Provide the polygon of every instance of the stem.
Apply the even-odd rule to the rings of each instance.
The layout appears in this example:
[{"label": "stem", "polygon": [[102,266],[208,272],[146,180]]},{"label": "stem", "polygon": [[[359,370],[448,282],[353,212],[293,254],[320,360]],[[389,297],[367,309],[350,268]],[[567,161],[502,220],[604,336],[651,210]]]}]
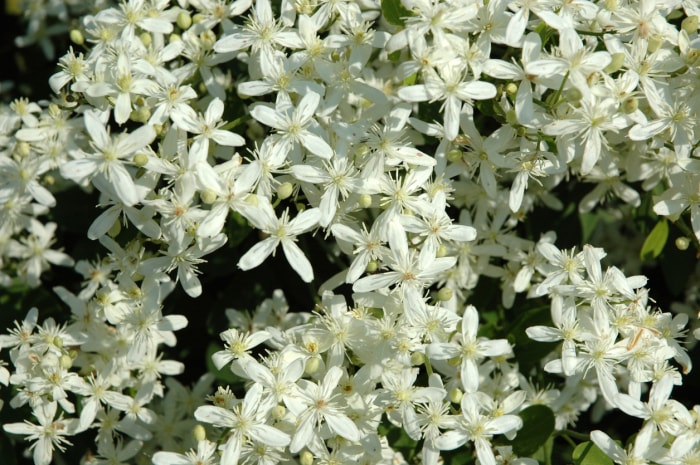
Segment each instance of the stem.
[{"label": "stem", "polygon": [[428,357],[426,356],[424,360],[425,362],[426,371],[430,377],[433,373],[433,371],[432,366]]},{"label": "stem", "polygon": [[590,439],[589,435],[570,430],[566,429],[568,430],[563,430],[556,433],[555,434],[556,436],[567,437],[571,437],[584,441],[589,441]]},{"label": "stem", "polygon": [[570,71],[567,71],[565,75],[559,88],[554,95],[551,105],[550,110],[553,110],[555,105],[557,104],[561,96],[561,94],[570,74]]}]

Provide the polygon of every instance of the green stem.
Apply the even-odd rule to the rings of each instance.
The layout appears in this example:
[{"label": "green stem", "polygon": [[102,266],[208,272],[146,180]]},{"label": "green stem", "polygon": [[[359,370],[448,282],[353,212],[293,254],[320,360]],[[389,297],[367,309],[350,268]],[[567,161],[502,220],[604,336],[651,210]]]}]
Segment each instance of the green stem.
[{"label": "green stem", "polygon": [[426,356],[424,360],[425,362],[426,371],[430,377],[433,373],[433,371],[431,363],[428,357]]},{"label": "green stem", "polygon": [[563,91],[563,89],[565,85],[568,80],[570,73],[570,71],[567,71],[564,77],[560,86],[554,95],[550,105],[550,110],[553,110],[554,108],[557,104],[560,98]]}]

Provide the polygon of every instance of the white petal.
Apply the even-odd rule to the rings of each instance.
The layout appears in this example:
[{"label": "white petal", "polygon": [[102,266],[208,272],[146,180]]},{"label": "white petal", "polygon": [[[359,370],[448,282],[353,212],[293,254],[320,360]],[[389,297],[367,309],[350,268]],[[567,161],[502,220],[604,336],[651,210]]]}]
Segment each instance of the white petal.
[{"label": "white petal", "polygon": [[309,261],[299,247],[291,240],[283,240],[282,245],[286,258],[292,267],[305,282],[311,282],[314,278],[313,269]]}]

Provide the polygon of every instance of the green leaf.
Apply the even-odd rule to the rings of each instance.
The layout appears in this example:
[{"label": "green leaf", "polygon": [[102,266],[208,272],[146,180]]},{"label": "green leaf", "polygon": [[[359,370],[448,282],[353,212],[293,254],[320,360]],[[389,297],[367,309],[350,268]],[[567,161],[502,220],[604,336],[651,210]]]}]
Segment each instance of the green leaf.
[{"label": "green leaf", "polygon": [[669,228],[667,220],[661,219],[653,228],[645,240],[640,252],[640,257],[642,261],[647,261],[655,258],[659,256],[663,250],[667,241],[669,234]]},{"label": "green leaf", "polygon": [[600,449],[593,443],[588,441],[578,445],[574,450],[572,456],[575,465],[613,465],[612,460]]},{"label": "green leaf", "polygon": [[382,13],[388,23],[398,26],[404,26],[405,22],[404,17],[411,16],[411,12],[404,7],[399,0],[381,0],[381,7]]},{"label": "green leaf", "polygon": [[555,424],[554,412],[549,408],[543,405],[533,405],[518,413],[523,421],[523,427],[518,431],[515,439],[510,442],[514,451],[518,456],[525,457],[529,456],[535,453],[538,449],[544,445],[554,430]]},{"label": "green leaf", "polygon": [[584,244],[588,242],[596,228],[599,220],[599,215],[592,213],[580,213],[579,217],[581,225],[581,229],[582,243]]}]

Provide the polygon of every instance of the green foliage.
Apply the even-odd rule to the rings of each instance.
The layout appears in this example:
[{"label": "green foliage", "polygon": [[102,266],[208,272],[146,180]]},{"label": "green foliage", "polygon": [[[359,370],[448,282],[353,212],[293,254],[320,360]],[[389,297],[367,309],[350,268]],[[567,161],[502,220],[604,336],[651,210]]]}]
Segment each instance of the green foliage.
[{"label": "green foliage", "polygon": [[578,445],[573,452],[574,465],[611,465],[613,464],[612,460],[605,455],[602,450],[597,447],[594,443],[588,441]]},{"label": "green foliage", "polygon": [[405,8],[401,3],[400,0],[381,0],[381,8],[384,18],[391,24],[397,26],[404,26],[405,22],[404,18],[411,15],[410,11]]},{"label": "green foliage", "polygon": [[523,426],[518,432],[516,438],[508,443],[512,446],[514,452],[519,456],[525,457],[534,454],[538,449],[544,445],[554,431],[555,424],[554,413],[550,408],[543,405],[533,405],[519,412],[519,415],[523,421]]},{"label": "green foliage", "polygon": [[667,220],[661,219],[653,228],[645,240],[640,252],[640,257],[642,261],[647,261],[658,257],[662,252],[666,244],[669,234],[669,228]]}]

